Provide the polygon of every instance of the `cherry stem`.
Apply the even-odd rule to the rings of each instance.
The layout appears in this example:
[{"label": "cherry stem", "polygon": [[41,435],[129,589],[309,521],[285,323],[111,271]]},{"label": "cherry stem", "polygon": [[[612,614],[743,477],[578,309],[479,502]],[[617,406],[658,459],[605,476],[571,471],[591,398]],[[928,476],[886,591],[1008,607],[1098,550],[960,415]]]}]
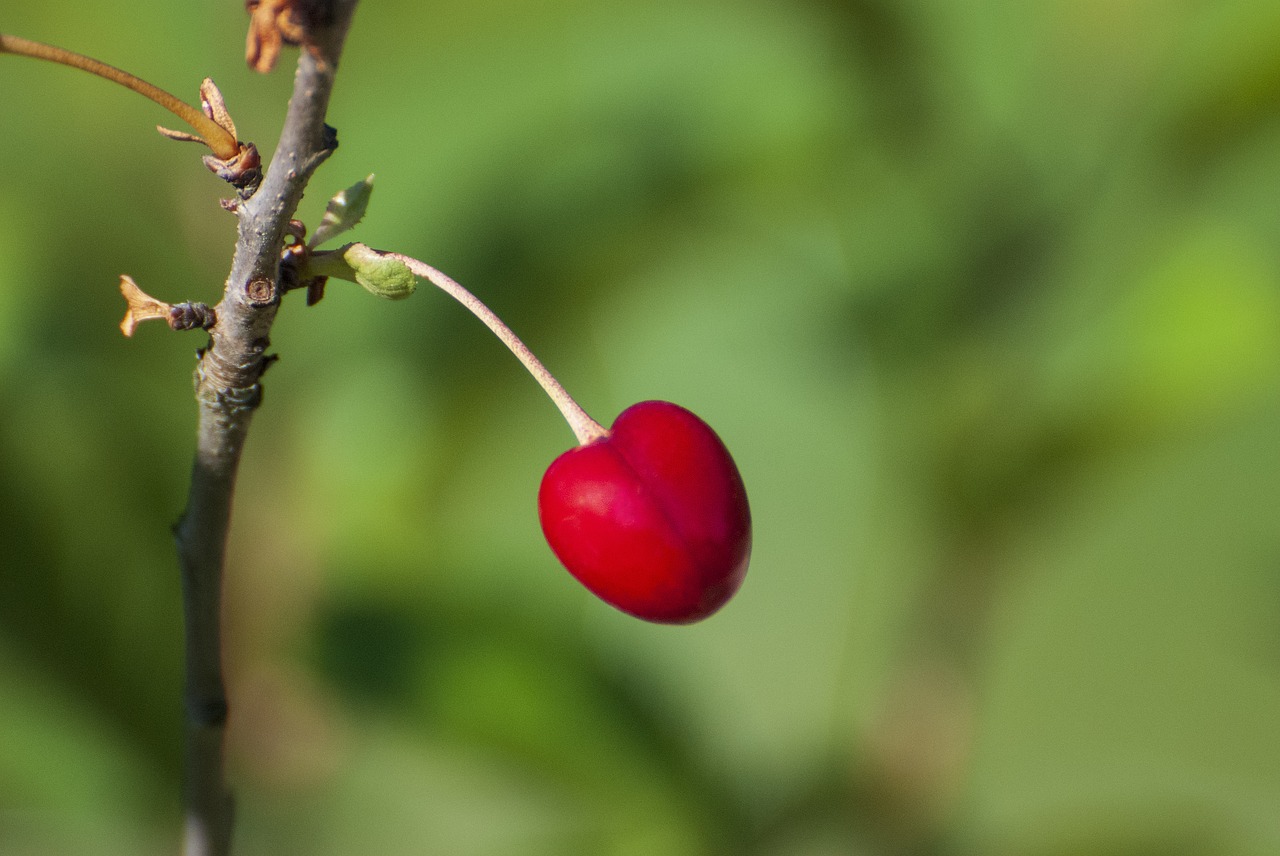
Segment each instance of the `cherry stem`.
[{"label": "cherry stem", "polygon": [[10,35],[0,33],[0,53],[8,53],[40,59],[65,65],[95,74],[123,86],[146,97],[173,113],[192,127],[208,144],[218,158],[229,161],[239,155],[239,144],[230,133],[200,111],[168,92],[124,71],[89,57],[58,47]]},{"label": "cherry stem", "polygon": [[493,311],[471,292],[442,272],[416,259],[398,253],[388,252],[383,255],[401,261],[415,274],[429,281],[461,303],[486,325],[509,349],[521,362],[552,400],[572,429],[580,444],[584,445],[608,435],[609,431],[589,416],[523,342]]}]

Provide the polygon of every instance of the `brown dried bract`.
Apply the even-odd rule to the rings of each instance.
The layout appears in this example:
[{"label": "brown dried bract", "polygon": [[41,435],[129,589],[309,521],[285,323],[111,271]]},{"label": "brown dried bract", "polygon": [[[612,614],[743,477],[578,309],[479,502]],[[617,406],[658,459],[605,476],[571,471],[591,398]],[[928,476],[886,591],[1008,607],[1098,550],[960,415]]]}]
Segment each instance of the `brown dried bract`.
[{"label": "brown dried bract", "polygon": [[209,78],[205,78],[200,87],[201,104],[202,112],[230,134],[234,139],[239,140],[238,132],[226,106],[224,97],[214,82]]},{"label": "brown dried bract", "polygon": [[157,125],[156,130],[165,137],[178,141],[195,142],[208,145],[208,142],[202,137],[190,132],[171,129],[163,126]]},{"label": "brown dried bract", "polygon": [[249,66],[260,73],[266,73],[272,70],[284,44],[297,45],[306,42],[306,28],[303,22],[304,16],[299,14],[299,0],[246,0],[246,8],[251,17],[246,43],[246,60]]},{"label": "brown dried bract", "polygon": [[159,301],[142,291],[129,275],[121,275],[120,289],[128,305],[126,316],[119,326],[126,337],[131,337],[139,323],[146,320],[162,318],[167,319],[172,308],[170,304]]}]

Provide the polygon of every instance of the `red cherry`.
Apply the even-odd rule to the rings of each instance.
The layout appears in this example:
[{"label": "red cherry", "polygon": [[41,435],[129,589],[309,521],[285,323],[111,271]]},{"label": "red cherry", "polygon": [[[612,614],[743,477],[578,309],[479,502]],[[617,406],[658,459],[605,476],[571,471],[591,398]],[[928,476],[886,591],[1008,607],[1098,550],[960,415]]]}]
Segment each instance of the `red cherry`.
[{"label": "red cherry", "polygon": [[590,591],[620,610],[649,621],[677,624],[695,622],[717,611],[739,589],[747,569],[751,545],[750,513],[743,481],[727,449],[711,428],[692,412],[666,401],[645,401],[623,411],[607,434],[561,454],[546,471],[539,492],[539,514],[544,533],[556,557]]}]

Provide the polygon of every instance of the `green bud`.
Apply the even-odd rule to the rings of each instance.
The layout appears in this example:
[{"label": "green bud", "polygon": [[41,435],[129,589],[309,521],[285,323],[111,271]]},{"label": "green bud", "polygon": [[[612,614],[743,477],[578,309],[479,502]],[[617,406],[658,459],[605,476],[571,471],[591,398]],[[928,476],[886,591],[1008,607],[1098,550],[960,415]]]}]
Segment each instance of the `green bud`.
[{"label": "green bud", "polygon": [[371,174],[365,179],[335,194],[329,201],[325,212],[310,241],[310,246],[313,248],[355,227],[365,215],[369,199],[371,195],[374,176]]},{"label": "green bud", "polygon": [[387,256],[361,243],[353,243],[343,251],[343,258],[353,271],[355,281],[372,293],[380,297],[395,300],[406,298],[415,291],[417,283],[416,277],[402,261]]},{"label": "green bud", "polygon": [[328,276],[358,283],[368,291],[380,297],[395,300],[406,298],[416,290],[417,279],[404,262],[360,243],[352,243],[333,251],[312,253],[304,277]]}]

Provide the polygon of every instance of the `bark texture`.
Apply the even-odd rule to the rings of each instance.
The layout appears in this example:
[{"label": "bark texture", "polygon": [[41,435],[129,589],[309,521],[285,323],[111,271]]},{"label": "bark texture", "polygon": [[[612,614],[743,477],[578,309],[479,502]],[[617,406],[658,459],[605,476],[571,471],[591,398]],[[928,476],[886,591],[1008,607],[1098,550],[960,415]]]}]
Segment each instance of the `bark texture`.
[{"label": "bark texture", "polygon": [[199,413],[196,451],[187,506],[174,531],[183,582],[185,630],[185,700],[186,722],[185,825],[184,856],[222,856],[230,852],[233,821],[232,797],[226,782],[223,759],[228,706],[222,667],[221,616],[223,571],[237,470],[253,412],[262,400],[261,377],[268,361],[269,336],[283,290],[280,284],[280,262],[286,230],[313,172],[336,147],[336,133],[324,123],[343,42],[356,6],[356,0],[331,0],[325,10],[310,9],[308,43],[301,52],[296,78],[280,142],[258,191],[235,208],[240,223],[235,254],[208,347],[202,353],[194,376]]}]

